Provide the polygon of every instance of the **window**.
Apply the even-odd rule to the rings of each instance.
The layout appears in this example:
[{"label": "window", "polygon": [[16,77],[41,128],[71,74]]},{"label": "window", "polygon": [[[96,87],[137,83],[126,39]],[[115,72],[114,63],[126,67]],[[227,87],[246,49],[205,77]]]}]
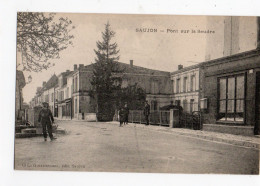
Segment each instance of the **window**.
[{"label": "window", "polygon": [[76,75],[75,82],[75,92],[79,91],[78,90],[78,77]]},{"label": "window", "polygon": [[191,91],[195,91],[196,89],[196,80],[195,75],[192,75],[191,77],[190,90]]},{"label": "window", "polygon": [[183,82],[183,92],[187,92],[187,77],[184,77]]},{"label": "window", "polygon": [[54,92],[53,94],[52,92],[51,97],[52,102],[54,102]]},{"label": "window", "polygon": [[191,114],[194,110],[194,99],[190,99],[190,112]]},{"label": "window", "polygon": [[188,104],[186,99],[184,100],[183,101],[183,110],[186,112],[188,112]]},{"label": "window", "polygon": [[177,79],[176,86],[176,93],[179,93],[180,91],[180,79]]},{"label": "window", "polygon": [[244,75],[235,75],[237,76],[232,76],[221,78],[218,81],[219,97],[218,101],[218,105],[219,109],[218,108],[219,115],[218,117],[219,121],[232,121],[243,122],[244,120],[244,101],[245,97],[244,93],[245,81]]},{"label": "window", "polygon": [[158,105],[156,100],[152,100],[151,103],[151,110],[152,110],[156,111],[157,109],[157,105]]},{"label": "window", "polygon": [[48,102],[49,102],[49,95],[45,95],[45,100],[43,101]]},{"label": "window", "polygon": [[123,79],[122,82],[121,88],[122,86],[122,88],[126,88],[128,85],[128,80],[127,79]]},{"label": "window", "polygon": [[175,92],[175,81],[173,79],[172,84],[173,90],[172,88],[174,94]]},{"label": "window", "polygon": [[75,99],[75,113],[77,113],[77,99]]},{"label": "window", "polygon": [[159,92],[159,90],[158,81],[154,80],[152,81],[151,82],[151,93],[154,94],[158,94]]}]

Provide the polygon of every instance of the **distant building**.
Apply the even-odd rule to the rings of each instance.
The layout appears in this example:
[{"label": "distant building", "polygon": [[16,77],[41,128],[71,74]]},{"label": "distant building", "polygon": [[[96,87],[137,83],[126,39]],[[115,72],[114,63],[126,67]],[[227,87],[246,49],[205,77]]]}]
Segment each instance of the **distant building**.
[{"label": "distant building", "polygon": [[182,64],[178,66],[178,70],[174,72],[171,73],[172,87],[173,87],[172,92],[171,100],[176,104],[174,105],[179,105],[183,107],[184,112],[191,113],[194,111],[198,111],[199,109],[199,97],[200,69],[200,64],[196,65],[195,65],[183,68]]},{"label": "distant building", "polygon": [[[58,82],[57,84],[51,84],[53,77],[46,83],[43,83],[43,87],[39,87],[35,96],[31,102],[31,105],[40,105],[44,101],[48,102],[52,111],[53,111],[55,117],[70,119],[83,119],[89,113],[96,113],[97,109],[95,100],[89,95],[91,88],[92,90],[91,80],[93,69],[93,64],[85,66],[81,63],[78,67],[75,63],[73,71],[67,71],[62,73],[57,76]],[[116,74],[122,78],[122,82],[121,86],[125,87],[136,84],[145,90],[146,98],[151,106],[151,110],[159,110],[159,108],[170,103],[170,96],[172,92],[172,89],[170,77],[170,72],[149,69],[133,65],[133,60],[130,60],[130,64],[118,62],[119,69],[124,70],[124,73]]]},{"label": "distant building", "polygon": [[55,111],[55,104],[54,99],[55,101],[55,96],[54,91],[55,93],[55,88],[58,82],[58,79],[56,75],[52,75],[50,79],[46,82],[45,81],[42,83],[42,87],[37,87],[36,93],[35,97],[31,100],[30,105],[31,109],[32,108],[36,106],[42,106],[43,101],[44,102],[46,102],[49,104],[49,108],[52,112],[54,115]]},{"label": "distant building", "polygon": [[52,112],[54,114],[55,101],[54,103],[55,97],[54,93],[55,91],[55,86],[57,85],[58,81],[58,79],[56,75],[55,74],[51,76],[51,77],[46,83],[43,88],[44,100],[45,103],[46,101],[49,105],[49,108]]},{"label": "distant building", "polygon": [[58,113],[55,113],[55,117],[56,115],[60,118],[66,118],[71,119],[71,105],[72,107],[71,98],[71,94],[69,93],[71,88],[72,87],[68,86],[68,77],[72,72],[68,70],[66,72],[62,72],[62,73],[58,75],[58,85],[55,90],[55,94],[57,97],[56,103],[57,107]]}]

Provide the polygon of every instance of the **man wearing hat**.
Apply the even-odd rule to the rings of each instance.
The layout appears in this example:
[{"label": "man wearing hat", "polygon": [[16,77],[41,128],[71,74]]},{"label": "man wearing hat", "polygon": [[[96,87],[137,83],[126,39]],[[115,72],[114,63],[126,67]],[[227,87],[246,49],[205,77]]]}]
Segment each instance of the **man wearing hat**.
[{"label": "man wearing hat", "polygon": [[145,117],[146,123],[146,125],[149,125],[149,121],[150,109],[150,104],[149,106],[148,101],[145,101],[145,105],[144,112],[143,112]]},{"label": "man wearing hat", "polygon": [[43,130],[44,141],[47,141],[47,133],[46,128],[47,128],[49,136],[51,140],[55,140],[57,138],[53,137],[52,130],[52,126],[51,122],[54,123],[54,119],[52,114],[49,108],[48,107],[48,103],[46,102],[44,102],[42,103],[43,107],[40,112],[39,115],[38,122],[40,122],[42,124]]}]

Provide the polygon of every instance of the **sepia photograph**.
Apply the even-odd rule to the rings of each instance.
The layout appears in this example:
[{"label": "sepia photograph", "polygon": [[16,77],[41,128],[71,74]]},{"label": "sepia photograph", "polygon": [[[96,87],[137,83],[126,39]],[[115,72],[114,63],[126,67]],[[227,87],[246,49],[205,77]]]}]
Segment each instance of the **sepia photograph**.
[{"label": "sepia photograph", "polygon": [[256,16],[212,16],[136,14],[73,13],[18,11],[16,26],[16,69],[14,141],[14,170],[104,172],[143,173],[200,174],[216,174],[259,175],[259,159],[260,91],[260,18]]}]

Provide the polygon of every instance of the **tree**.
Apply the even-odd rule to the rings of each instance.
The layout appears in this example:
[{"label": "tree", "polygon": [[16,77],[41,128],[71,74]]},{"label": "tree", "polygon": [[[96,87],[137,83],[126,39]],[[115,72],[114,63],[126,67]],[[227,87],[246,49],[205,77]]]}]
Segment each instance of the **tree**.
[{"label": "tree", "polygon": [[119,57],[118,52],[119,54],[118,46],[116,42],[112,43],[112,39],[115,35],[115,32],[111,30],[109,22],[105,26],[105,31],[101,33],[103,41],[97,41],[96,46],[97,44],[97,50],[94,50],[96,56],[93,71],[92,82],[91,82],[93,89],[91,95],[95,98],[97,105],[97,116],[98,120],[112,120],[115,110],[115,106],[117,92],[120,90],[121,84],[120,86],[121,78],[118,74],[123,72],[123,70],[119,68],[118,63]]},{"label": "tree", "polygon": [[128,85],[127,87],[121,89],[120,94],[120,103],[118,104],[118,108],[119,107],[125,104],[123,103],[127,103],[129,109],[132,110],[143,110],[144,104],[145,104],[146,96],[144,89],[143,89],[136,84],[132,85]]},{"label": "tree", "polygon": [[57,19],[53,13],[47,14],[43,13],[23,12],[17,12],[17,50],[20,54],[21,52],[22,62],[17,66],[21,65],[23,71],[31,71],[38,72],[48,68],[54,65],[49,62],[50,59],[59,58],[59,53],[73,43],[70,40],[74,37],[68,33],[74,28],[71,21],[66,18],[60,17],[56,23],[54,19]]}]

